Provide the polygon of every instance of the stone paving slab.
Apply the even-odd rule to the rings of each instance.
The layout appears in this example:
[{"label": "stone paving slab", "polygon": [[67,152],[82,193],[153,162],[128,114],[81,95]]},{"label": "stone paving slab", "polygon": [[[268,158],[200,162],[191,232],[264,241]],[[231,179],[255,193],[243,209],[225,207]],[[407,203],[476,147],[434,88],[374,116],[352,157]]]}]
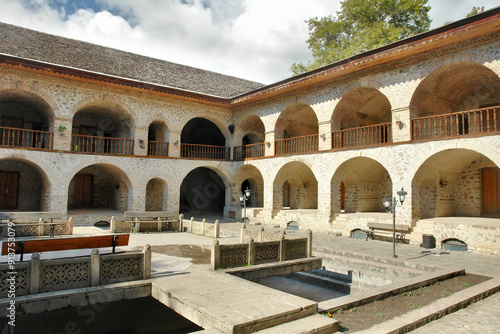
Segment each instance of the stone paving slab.
[{"label": "stone paving slab", "polygon": [[317,303],[312,301],[285,293],[217,271],[210,270],[207,266],[199,265],[191,267],[187,274],[152,279],[152,296],[175,311],[202,327],[207,329],[214,328],[227,333],[249,333],[288,321],[317,313]]}]

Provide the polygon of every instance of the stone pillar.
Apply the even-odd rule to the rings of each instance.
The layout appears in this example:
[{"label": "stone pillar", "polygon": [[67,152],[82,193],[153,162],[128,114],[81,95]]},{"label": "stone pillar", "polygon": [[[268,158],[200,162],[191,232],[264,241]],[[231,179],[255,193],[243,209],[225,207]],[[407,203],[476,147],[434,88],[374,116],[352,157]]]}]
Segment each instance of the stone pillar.
[{"label": "stone pillar", "polygon": [[308,258],[312,256],[312,231],[309,229],[306,230],[307,246],[306,255]]},{"label": "stone pillar", "polygon": [[55,118],[54,125],[53,129],[48,131],[53,131],[53,149],[59,151],[71,151],[72,127],[72,118],[58,117],[60,118]]},{"label": "stone pillar", "polygon": [[286,259],[286,240],[284,234],[280,233],[280,237],[279,240],[280,244],[279,249],[279,261],[285,261]]},{"label": "stone pillar", "polygon": [[260,242],[263,242],[263,238],[264,228],[262,227],[261,226],[258,232],[258,240],[256,241]]},{"label": "stone pillar", "polygon": [[73,219],[74,218],[70,217],[68,219],[68,235],[72,235],[73,234],[74,224]]},{"label": "stone pillar", "polygon": [[248,265],[254,265],[256,260],[256,246],[253,238],[251,236],[248,245]]},{"label": "stone pillar", "polygon": [[402,107],[404,108],[399,108],[391,110],[392,116],[392,139],[394,143],[400,142],[411,141],[411,127],[410,112],[409,107]]},{"label": "stone pillar", "polygon": [[241,228],[240,235],[240,243],[244,243],[244,238],[246,230],[246,226],[244,223]]},{"label": "stone pillar", "polygon": [[174,131],[170,130],[169,141],[169,157],[180,157],[181,155],[180,147],[181,145],[181,132],[179,131]]},{"label": "stone pillar", "polygon": [[99,250],[96,248],[92,249],[90,269],[91,271],[91,286],[98,286],[100,283],[100,257]]},{"label": "stone pillar", "polygon": [[144,258],[143,265],[144,263],[143,272],[143,279],[149,279],[151,276],[151,246],[148,244],[146,244],[143,250]]},{"label": "stone pillar", "polygon": [[180,214],[179,217],[179,232],[183,232],[184,231],[183,226],[184,215],[182,214]]},{"label": "stone pillar", "polygon": [[112,216],[110,220],[110,233],[115,233],[116,229],[116,223],[115,216]]},{"label": "stone pillar", "polygon": [[220,224],[218,218],[215,222],[214,231],[214,238],[219,238],[220,236]]},{"label": "stone pillar", "polygon": [[191,233],[192,233],[193,224],[194,220],[194,217],[191,217],[190,221],[189,228],[188,232]]},{"label": "stone pillar", "polygon": [[148,127],[140,127],[136,126],[134,134],[134,155],[139,156],[147,156],[148,146]]},{"label": "stone pillar", "polygon": [[41,270],[40,253],[36,252],[32,254],[31,261],[30,266],[31,264],[30,284],[29,293],[32,294],[36,294],[40,292],[40,284]]},{"label": "stone pillar", "polygon": [[38,236],[43,236],[44,234],[44,230],[45,226],[44,223],[43,218],[39,218],[38,225],[39,223],[38,228]]},{"label": "stone pillar", "polygon": [[319,132],[318,145],[319,151],[331,150],[332,146],[332,130],[331,121],[329,120],[327,121],[319,122],[318,125],[318,134]]},{"label": "stone pillar", "polygon": [[275,135],[274,131],[270,131],[265,133],[265,156],[274,156],[274,152],[275,148],[274,149],[275,142],[274,144],[275,139]]},{"label": "stone pillar", "polygon": [[206,220],[207,219],[203,218],[201,224],[201,235],[205,235],[205,228]]},{"label": "stone pillar", "polygon": [[211,264],[212,270],[218,270],[220,265],[220,251],[219,240],[217,239],[215,239],[212,244],[211,251]]},{"label": "stone pillar", "polygon": [[134,225],[134,233],[138,233],[140,230],[140,223],[138,218],[135,218],[134,223],[135,227]]}]

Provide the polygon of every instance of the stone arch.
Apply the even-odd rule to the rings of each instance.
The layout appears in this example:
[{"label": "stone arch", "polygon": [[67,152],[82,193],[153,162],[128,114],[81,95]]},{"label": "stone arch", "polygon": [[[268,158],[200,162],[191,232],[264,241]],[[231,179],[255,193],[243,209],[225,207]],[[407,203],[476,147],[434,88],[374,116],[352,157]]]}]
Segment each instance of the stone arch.
[{"label": "stone arch", "polygon": [[312,170],[306,164],[296,161],[285,163],[278,171],[273,182],[273,210],[279,210],[283,209],[283,186],[286,181],[290,186],[290,209],[318,209],[318,181]]},{"label": "stone arch", "polygon": [[427,218],[465,216],[480,217],[485,215],[484,198],[486,189],[482,181],[484,169],[492,169],[500,174],[500,170],[496,164],[486,156],[474,150],[461,148],[449,148],[430,154],[424,162],[420,164],[418,169],[412,177],[412,222]]},{"label": "stone arch", "polygon": [[332,115],[332,131],[340,130],[359,127],[374,125],[391,122],[391,103],[385,94],[383,93],[374,85],[361,84],[360,82],[356,82],[349,85],[343,90],[341,99],[336,105]]},{"label": "stone arch", "polygon": [[114,105],[125,112],[126,115],[131,118],[132,122],[131,123],[134,127],[139,126],[140,122],[136,114],[132,108],[121,99],[117,97],[105,94],[101,94],[89,97],[80,100],[74,104],[70,110],[70,117],[74,117],[77,112],[89,105],[96,105],[103,103],[107,105]]},{"label": "stone arch", "polygon": [[[253,144],[260,143],[264,142],[265,138],[265,127],[260,117],[252,114],[245,116],[239,123],[235,128],[234,137],[234,142],[235,146]],[[245,141],[245,136],[249,136],[249,140]],[[249,134],[253,135],[250,138]]]},{"label": "stone arch", "polygon": [[50,176],[45,172],[51,170],[33,161],[20,156],[2,155],[0,158],[0,177],[4,178],[0,190],[1,193],[7,196],[1,200],[1,210],[38,211],[48,211],[51,207],[51,196],[52,184],[51,179],[54,176]]},{"label": "stone arch", "polygon": [[168,186],[167,182],[163,179],[158,177],[154,177],[149,180],[146,185],[146,196],[145,211],[167,211],[168,195]]},{"label": "stone arch", "polygon": [[[22,118],[23,124],[19,127],[31,130],[54,131],[55,117],[58,107],[48,94],[35,87],[18,84],[20,85],[0,88],[0,96],[1,116],[18,118]],[[28,129],[24,123],[31,124]],[[6,124],[0,124],[2,126],[12,127]]]},{"label": "stone arch", "polygon": [[275,136],[275,140],[284,139],[314,134],[318,134],[318,118],[313,108],[307,104],[303,103],[293,103],[282,110],[274,126]]},{"label": "stone arch", "polygon": [[410,103],[411,118],[444,114],[481,108],[496,105],[500,105],[500,79],[494,68],[487,67],[487,63],[483,63],[470,57],[466,57],[458,59],[452,56],[430,64],[422,74],[423,79],[420,82],[413,93]]},{"label": "stone arch", "polygon": [[25,83],[19,81],[14,84],[0,84],[0,95],[2,91],[10,92],[13,91],[13,92],[20,91],[24,93],[29,94],[36,96],[40,98],[49,106],[50,116],[53,119],[60,116],[60,110],[59,106],[55,100],[45,91],[35,86]]},{"label": "stone arch", "polygon": [[251,195],[247,205],[249,207],[263,207],[264,199],[264,180],[262,174],[258,168],[252,165],[244,165],[239,168],[234,175],[232,184],[234,185],[232,193],[232,203],[239,203],[239,197],[243,190],[243,185],[247,180]]},{"label": "stone arch", "polygon": [[182,115],[184,116],[177,124],[178,128],[182,132],[188,122],[190,122],[192,119],[199,118],[207,120],[214,124],[219,130],[225,138],[229,138],[231,135],[228,128],[228,122],[221,119],[217,117],[215,117],[211,114],[205,114],[189,113],[187,112]]},{"label": "stone arch", "polygon": [[[343,195],[345,205],[344,212],[348,213],[363,212],[385,212],[382,202],[382,198],[388,194],[392,194],[392,180],[388,170],[378,161],[374,159],[366,157],[353,157],[342,162],[337,168],[331,179],[331,210],[333,214],[337,214],[341,213],[341,200]],[[343,187],[345,194],[340,193]]]},{"label": "stone arch", "polygon": [[72,176],[68,184],[68,199],[67,204],[69,209],[83,208],[87,209],[106,208],[110,208],[121,211],[131,210],[132,200],[132,191],[133,189],[131,181],[126,172],[116,165],[105,162],[92,162],[90,163],[81,164],[73,169]]}]

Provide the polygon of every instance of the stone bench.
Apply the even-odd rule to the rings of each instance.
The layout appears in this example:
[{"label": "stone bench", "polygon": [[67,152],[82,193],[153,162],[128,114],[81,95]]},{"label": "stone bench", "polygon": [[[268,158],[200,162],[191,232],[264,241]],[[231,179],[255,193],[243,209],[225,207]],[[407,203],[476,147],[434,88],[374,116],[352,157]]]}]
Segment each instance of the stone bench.
[{"label": "stone bench", "polygon": [[[373,239],[375,235],[390,237],[392,238],[393,234],[393,224],[381,223],[376,223],[370,222],[366,225],[370,230],[363,230],[366,234],[366,239],[370,238]],[[396,224],[394,229],[396,233],[395,234],[396,240],[403,242],[405,235],[409,233],[410,229],[409,225],[400,224]]]}]

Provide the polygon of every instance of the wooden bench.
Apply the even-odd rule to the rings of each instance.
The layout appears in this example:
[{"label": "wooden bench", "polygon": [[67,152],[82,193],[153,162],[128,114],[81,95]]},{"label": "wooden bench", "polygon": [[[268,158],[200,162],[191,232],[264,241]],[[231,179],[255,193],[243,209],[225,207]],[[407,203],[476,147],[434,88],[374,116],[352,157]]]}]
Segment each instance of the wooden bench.
[{"label": "wooden bench", "polygon": [[129,241],[129,234],[123,234],[119,235],[86,236],[78,237],[66,237],[46,239],[45,238],[24,240],[20,241],[2,241],[2,255],[14,254],[21,254],[20,260],[23,261],[23,257],[24,253],[59,251],[80,249],[112,247],[112,252],[114,255],[116,246],[127,246]]},{"label": "wooden bench", "polygon": [[[373,239],[375,234],[378,235],[387,236],[392,238],[393,234],[393,225],[385,223],[378,223],[368,222],[367,226],[370,230],[363,230],[366,234],[366,239],[370,238]],[[399,240],[404,243],[404,238],[406,234],[410,232],[410,228],[409,225],[400,224],[396,224],[395,227],[396,237],[396,241]]]}]

